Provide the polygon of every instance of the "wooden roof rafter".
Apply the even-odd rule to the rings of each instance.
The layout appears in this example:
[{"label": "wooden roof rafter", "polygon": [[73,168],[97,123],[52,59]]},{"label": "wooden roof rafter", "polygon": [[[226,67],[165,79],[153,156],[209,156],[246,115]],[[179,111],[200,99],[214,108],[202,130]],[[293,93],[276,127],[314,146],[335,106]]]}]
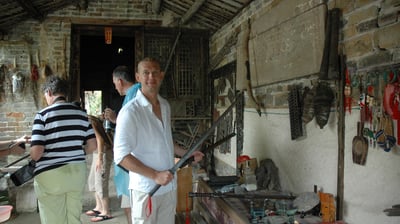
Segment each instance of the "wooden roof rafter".
[{"label": "wooden roof rafter", "polygon": [[[213,33],[228,22],[253,0],[164,0],[149,0],[142,3],[146,5],[146,11],[150,20],[156,15],[158,19],[167,16],[171,16],[168,20],[170,27],[181,27],[201,29],[206,29]],[[91,1],[95,2],[99,0],[0,0],[0,11],[2,11],[0,18],[0,32],[7,33],[17,24],[25,21],[31,19],[41,22],[48,18],[48,15],[56,11],[72,5],[76,8],[73,10],[83,11],[87,11]],[[151,5],[150,11],[147,7]],[[142,17],[147,19],[147,16]]]},{"label": "wooden roof rafter", "polygon": [[201,7],[206,1],[207,0],[197,0],[199,1],[195,1],[193,4],[185,14],[181,17],[180,21],[180,25],[182,25],[189,21],[198,11]]},{"label": "wooden roof rafter", "polygon": [[38,20],[39,21],[43,21],[44,19],[44,15],[33,5],[32,1],[28,0],[16,0],[21,7],[34,19]]},{"label": "wooden roof rafter", "polygon": [[152,11],[156,14],[158,15],[160,12],[162,1],[163,0],[153,0],[152,3]]}]

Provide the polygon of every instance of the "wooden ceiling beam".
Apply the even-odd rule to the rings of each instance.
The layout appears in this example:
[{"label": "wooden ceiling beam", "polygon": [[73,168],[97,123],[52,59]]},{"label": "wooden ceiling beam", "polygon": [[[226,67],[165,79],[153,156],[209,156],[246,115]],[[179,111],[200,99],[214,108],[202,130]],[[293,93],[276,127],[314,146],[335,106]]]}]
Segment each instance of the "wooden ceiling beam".
[{"label": "wooden ceiling beam", "polygon": [[44,17],[44,15],[38,10],[36,8],[33,4],[31,0],[16,0],[21,7],[33,18],[39,21],[43,21]]},{"label": "wooden ceiling beam", "polygon": [[47,20],[51,22],[67,22],[73,24],[79,25],[83,24],[87,24],[107,26],[139,26],[154,27],[158,27],[162,25],[162,21],[160,20],[146,20],[136,19],[130,20],[124,19],[120,19],[98,18],[83,18],[85,17],[80,18],[70,17],[49,16],[48,15]]},{"label": "wooden ceiling beam", "polygon": [[200,8],[206,1],[207,0],[198,0],[200,1],[195,1],[194,3],[189,9],[182,17],[180,20],[180,24],[182,25],[184,24],[191,19]]},{"label": "wooden ceiling beam", "polygon": [[153,0],[152,3],[152,9],[153,13],[157,14],[157,16],[160,12],[161,4],[162,4],[162,0]]}]

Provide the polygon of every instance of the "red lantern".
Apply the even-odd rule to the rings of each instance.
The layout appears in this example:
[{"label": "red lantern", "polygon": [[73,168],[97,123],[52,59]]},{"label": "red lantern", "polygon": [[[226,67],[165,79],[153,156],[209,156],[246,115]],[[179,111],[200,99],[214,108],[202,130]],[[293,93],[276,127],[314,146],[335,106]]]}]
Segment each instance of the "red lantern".
[{"label": "red lantern", "polygon": [[104,28],[105,32],[105,43],[107,44],[111,44],[112,42],[112,27],[106,27]]}]

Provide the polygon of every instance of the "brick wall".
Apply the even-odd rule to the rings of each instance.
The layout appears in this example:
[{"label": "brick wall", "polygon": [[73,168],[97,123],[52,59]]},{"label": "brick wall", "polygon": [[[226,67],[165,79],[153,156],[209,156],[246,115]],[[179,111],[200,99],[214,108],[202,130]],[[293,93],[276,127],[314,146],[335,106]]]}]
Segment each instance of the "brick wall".
[{"label": "brick wall", "polygon": [[[130,23],[135,24],[135,21],[147,21],[162,20],[158,16],[150,13],[151,9],[151,2],[139,0],[128,1],[124,0],[105,0],[101,1],[90,1],[87,11],[82,10],[73,5],[48,15],[46,20],[41,23],[31,20],[21,23],[9,32],[7,36],[0,40],[0,65],[7,65],[5,77],[1,85],[2,92],[0,92],[0,140],[12,139],[20,136],[26,134],[30,135],[34,116],[39,109],[45,106],[40,89],[40,84],[43,80],[44,67],[47,66],[56,74],[68,76],[70,60],[70,47],[71,23],[94,24],[111,24],[116,25]],[[14,68],[14,64],[16,64],[17,70],[24,76],[24,87],[22,92],[17,94],[12,93],[11,78],[12,74],[10,70]],[[37,82],[30,79],[30,64],[35,64],[39,66],[41,77]],[[165,21],[169,18],[168,15],[162,15]]]},{"label": "brick wall", "polygon": [[[25,75],[25,88],[24,93],[14,97],[7,88],[7,80],[3,84],[5,92],[0,100],[0,116],[1,128],[5,131],[0,134],[1,140],[17,136],[30,131],[30,122],[37,110],[34,100],[36,97],[31,89],[35,87],[29,77],[29,62],[41,65],[49,65],[56,73],[68,75],[70,40],[71,21],[75,22],[81,19],[90,19],[97,22],[109,19],[116,23],[126,20],[162,20],[166,22],[169,17],[165,15],[161,18],[155,15],[147,14],[152,8],[149,2],[139,0],[135,1],[126,1],[122,0],[116,1],[107,0],[90,2],[87,12],[72,6],[51,14],[44,22],[40,24],[34,21],[29,21],[22,23],[9,33],[7,40],[0,42],[0,63],[13,65],[15,60],[18,69]],[[329,8],[338,7],[343,10],[343,16],[340,37],[347,56],[347,63],[353,75],[364,74],[377,69],[386,69],[393,65],[398,65],[400,61],[400,35],[399,8],[395,1],[328,1]],[[212,36],[210,43],[210,57],[216,54],[222,47],[232,33],[237,31],[242,23],[250,17],[256,18],[272,9],[278,1],[269,1],[255,0],[245,10],[232,21]],[[265,107],[286,107],[288,87],[294,83],[300,83],[305,86],[310,85],[310,81],[319,78],[315,76],[309,76],[296,80],[292,80],[254,88],[255,95]],[[236,47],[231,47],[219,66],[226,64],[236,59]],[[26,127],[26,131],[16,130],[15,122],[26,122],[19,127]],[[317,4],[317,1],[308,2],[304,1],[297,6],[301,9],[306,4]],[[14,114],[23,113],[19,118],[15,118]]]},{"label": "brick wall", "polygon": [[[336,7],[341,9],[343,14],[341,21],[340,33],[339,39],[347,58],[347,63],[352,77],[357,77],[357,75],[364,75],[370,73],[389,71],[393,66],[398,69],[400,62],[400,24],[399,17],[400,7],[396,1],[371,1],[354,0],[350,1],[328,1],[328,9]],[[254,1],[239,15],[233,20],[213,35],[210,41],[210,57],[217,53],[223,46],[227,39],[240,28],[240,24],[246,22],[248,18],[256,19],[273,8],[282,1]],[[253,89],[254,94],[259,100],[265,108],[287,107],[287,99],[288,89],[290,85],[297,84],[304,86],[310,86],[312,82],[318,79],[318,76],[305,74],[305,77],[294,80],[290,80],[263,86],[254,86]],[[236,59],[236,48],[232,47],[230,52],[220,64],[219,67]],[[320,4],[320,1],[299,1],[297,7],[301,9],[307,6]],[[358,91],[353,91],[353,97],[357,97]],[[307,48],[303,50],[307,53]]]},{"label": "brick wall", "polygon": [[[31,124],[34,114],[32,110],[35,106],[32,95],[32,88],[33,86],[29,79],[29,76],[27,72],[28,64],[27,49],[27,45],[25,41],[17,41],[8,43],[1,42],[0,47],[2,54],[0,54],[0,64],[7,66],[2,70],[3,83],[1,83],[0,104],[0,140],[14,139],[26,134],[30,134]],[[22,82],[23,82],[22,91],[14,92],[12,83],[13,83],[12,77],[15,73],[14,64],[17,64],[17,71],[19,71],[23,78]]]}]

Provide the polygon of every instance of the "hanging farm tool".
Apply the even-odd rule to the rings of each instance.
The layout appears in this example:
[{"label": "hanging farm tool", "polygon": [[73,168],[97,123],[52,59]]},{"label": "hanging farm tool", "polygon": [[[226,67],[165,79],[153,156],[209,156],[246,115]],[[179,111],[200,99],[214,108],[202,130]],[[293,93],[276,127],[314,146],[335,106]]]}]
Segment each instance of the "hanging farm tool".
[{"label": "hanging farm tool", "polygon": [[310,122],[314,117],[314,107],[313,103],[315,95],[315,88],[314,86],[312,87],[305,87],[303,92],[302,99],[303,97],[302,104],[302,121],[306,124]]},{"label": "hanging farm tool", "polygon": [[327,80],[328,78],[328,72],[329,60],[329,56],[331,29],[331,15],[329,11],[328,11],[325,24],[325,36],[323,52],[320,69],[319,75],[319,79],[323,80]]},{"label": "hanging farm tool", "polygon": [[[37,109],[39,109],[39,103],[38,99],[40,99],[39,95],[38,97],[39,92],[38,87],[39,73],[39,69],[37,65],[33,63],[32,62],[32,58],[30,52],[29,54],[29,62],[30,74],[31,86],[33,94],[34,102]],[[37,58],[37,63],[39,63],[38,60]]]},{"label": "hanging farm tool", "polygon": [[368,151],[368,140],[364,137],[363,133],[364,125],[366,114],[365,115],[366,109],[366,97],[364,91],[363,85],[363,81],[361,76],[359,76],[359,87],[360,95],[359,99],[360,113],[360,120],[357,124],[357,135],[353,138],[352,145],[352,155],[353,163],[361,165],[365,165],[367,155]]},{"label": "hanging farm tool", "polygon": [[291,139],[293,140],[297,139],[299,137],[303,136],[302,123],[302,108],[300,98],[299,86],[292,86],[289,93],[288,99],[289,111],[290,115],[290,119]]},{"label": "hanging farm tool", "polygon": [[344,90],[345,104],[344,102],[345,111],[347,110],[350,114],[351,112],[353,99],[352,98],[352,92],[351,85],[350,74],[348,69],[346,65],[345,72],[345,85]]},{"label": "hanging farm tool", "polygon": [[338,8],[334,8],[330,10],[331,17],[330,15],[332,21],[331,24],[331,31],[329,51],[329,60],[328,73],[328,77],[330,80],[339,79],[339,75],[340,71],[339,66],[339,56],[338,52],[339,34],[339,28],[341,9]]},{"label": "hanging farm tool", "polygon": [[353,163],[361,165],[365,165],[368,149],[368,140],[364,137],[362,133],[363,125],[364,125],[363,122],[358,122],[357,125],[357,136],[354,137],[352,143],[352,155]]},{"label": "hanging farm tool", "polygon": [[[249,48],[251,27],[251,25],[250,18],[247,22],[242,25],[243,29],[241,32],[241,36],[240,49],[238,49],[238,66],[242,66],[243,64],[241,63],[244,63],[246,71],[246,90],[249,97],[249,101],[253,103],[259,116],[261,116],[261,105],[256,99],[253,93],[252,85],[251,80],[251,70],[249,58],[249,53],[250,55]],[[239,72],[241,72],[238,67]]]},{"label": "hanging farm tool", "polygon": [[391,149],[396,143],[396,139],[394,136],[394,132],[392,119],[389,115],[385,114],[381,114],[383,115],[380,118],[380,122],[379,129],[375,135],[375,138],[377,142],[377,145],[381,148],[386,152],[392,151],[391,150]]},{"label": "hanging farm tool", "polygon": [[400,84],[398,79],[397,74],[392,71],[391,71],[389,75],[390,80],[389,81],[385,88],[384,93],[383,106],[385,111],[393,120],[397,120],[397,144],[400,144]]},{"label": "hanging farm tool", "polygon": [[326,20],[325,33],[325,38],[324,49],[321,64],[319,76],[320,80],[331,80],[339,78],[339,63],[338,48],[339,28],[340,16],[341,12],[339,8],[335,8],[330,10],[329,9]]},{"label": "hanging farm tool", "polygon": [[329,118],[331,106],[334,99],[334,95],[333,91],[329,85],[329,83],[323,82],[319,82],[316,88],[315,96],[314,101],[314,111],[317,123],[321,129],[327,124]]}]

